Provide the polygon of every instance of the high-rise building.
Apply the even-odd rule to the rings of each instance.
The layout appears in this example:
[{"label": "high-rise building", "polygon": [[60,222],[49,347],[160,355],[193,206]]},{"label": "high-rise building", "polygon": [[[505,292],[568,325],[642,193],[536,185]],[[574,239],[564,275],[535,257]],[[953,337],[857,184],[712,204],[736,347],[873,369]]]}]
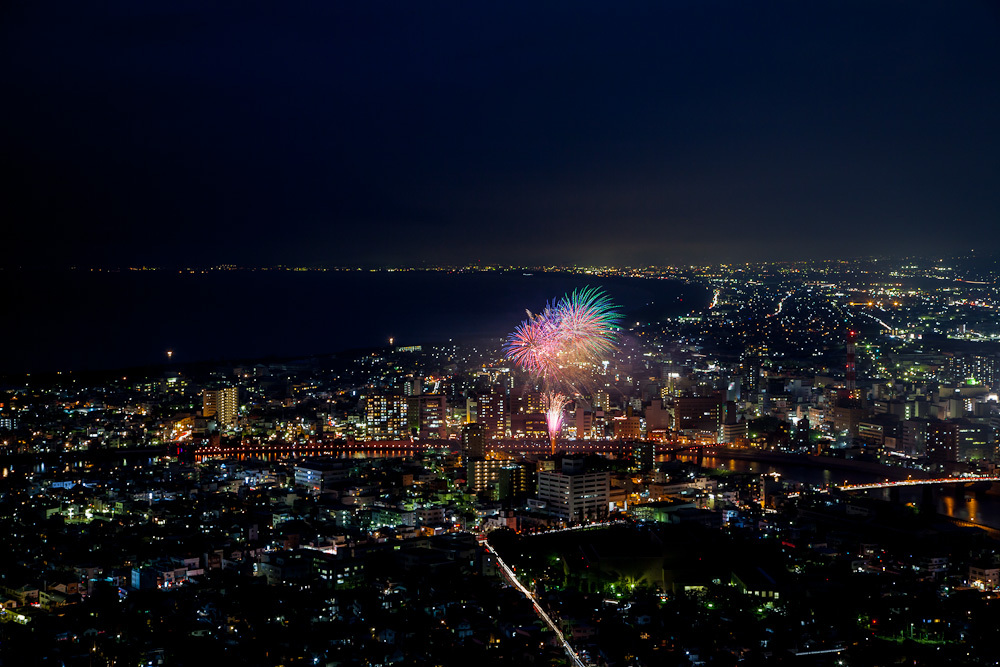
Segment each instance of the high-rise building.
[{"label": "high-rise building", "polygon": [[533,489],[533,472],[527,463],[509,462],[506,466],[500,468],[497,476],[494,499],[499,500],[517,499],[522,500],[526,498]]},{"label": "high-rise building", "polygon": [[408,378],[404,381],[403,390],[404,395],[409,397],[420,396],[422,392],[422,382],[421,378]]},{"label": "high-rise building", "polygon": [[9,431],[17,428],[17,419],[11,416],[3,414],[0,414],[0,430],[5,430]]},{"label": "high-rise building", "polygon": [[466,461],[466,467],[467,489],[477,492],[486,490],[490,484],[496,482],[500,470],[504,465],[509,465],[509,461],[500,459],[472,458]]},{"label": "high-rise building", "polygon": [[719,442],[726,443],[738,443],[746,438],[747,434],[747,421],[743,420],[732,424],[724,423],[720,426]]},{"label": "high-rise building", "polygon": [[862,406],[856,401],[846,398],[841,398],[830,408],[830,416],[833,423],[833,429],[836,434],[840,434],[846,432],[851,438],[858,437],[858,424],[868,416],[868,409]]},{"label": "high-rise building", "polygon": [[724,396],[717,394],[712,396],[692,397],[683,397],[677,398],[674,404],[674,422],[672,426],[675,431],[681,432],[694,430],[718,433],[723,420]]},{"label": "high-rise building", "polygon": [[566,521],[577,521],[602,518],[608,514],[610,499],[610,472],[585,472],[582,459],[573,459],[568,457],[563,459],[562,471],[542,471],[538,473],[538,500],[544,503],[544,508],[552,514]]},{"label": "high-rise building", "polygon": [[229,427],[235,425],[238,409],[238,387],[224,387],[216,389],[206,389],[202,391],[203,403],[203,416],[208,417],[215,417],[220,427]]},{"label": "high-rise building", "polygon": [[664,406],[662,398],[651,399],[650,405],[645,410],[646,427],[647,433],[654,431],[667,430],[670,425],[670,411]]},{"label": "high-rise building", "polygon": [[594,435],[594,416],[592,412],[588,411],[581,407],[577,407],[574,414],[574,422],[576,439],[580,440],[585,439],[591,439]]},{"label": "high-rise building", "polygon": [[407,408],[408,428],[411,433],[416,433],[419,438],[426,439],[444,439],[448,438],[447,427],[447,410],[446,397],[442,394],[426,394],[407,397]]},{"label": "high-rise building", "polygon": [[763,390],[762,372],[763,358],[766,348],[763,344],[751,344],[745,348],[741,358],[741,374],[744,380],[745,395],[750,402],[759,402],[759,397]]},{"label": "high-rise building", "polygon": [[996,450],[992,427],[987,423],[979,423],[964,419],[956,420],[958,427],[958,460],[963,461],[986,460],[995,460]]},{"label": "high-rise building", "polygon": [[924,456],[926,452],[927,430],[928,421],[922,418],[913,418],[901,422],[899,426],[898,435],[898,446],[905,454],[913,456]]},{"label": "high-rise building", "polygon": [[389,440],[400,439],[407,435],[407,402],[406,397],[390,394],[377,393],[368,397],[366,404],[366,422],[367,436],[369,440]]},{"label": "high-rise building", "polygon": [[594,410],[592,418],[592,437],[595,439],[602,439],[607,436],[608,424],[608,416],[604,410]]},{"label": "high-rise building", "polygon": [[525,497],[529,490],[529,484],[531,480],[531,472],[528,465],[509,460],[497,459],[473,459],[468,461],[466,465],[467,485],[470,490],[478,492],[492,489],[494,499],[501,500],[517,497]]},{"label": "high-rise building", "polygon": [[535,414],[544,412],[544,400],[541,393],[526,391],[522,393],[512,397],[512,407],[511,412],[521,414]]},{"label": "high-rise building", "polygon": [[636,441],[631,444],[631,454],[633,465],[640,470],[648,470],[654,467],[655,463],[655,442],[648,441]]},{"label": "high-rise building", "polygon": [[988,385],[996,389],[996,385],[1000,379],[1000,359],[992,355],[962,354],[946,354],[945,362],[940,372],[942,380],[956,384],[965,384],[971,381]]},{"label": "high-rise building", "polygon": [[872,415],[858,422],[858,432],[857,439],[862,441],[875,448],[881,448],[885,446],[886,438],[898,438],[898,419],[893,415]]},{"label": "high-rise building", "polygon": [[957,423],[953,421],[932,420],[928,423],[926,440],[927,456],[932,462],[943,463],[956,462],[958,458],[958,444],[959,428]]},{"label": "high-rise building", "polygon": [[470,423],[463,425],[461,433],[461,447],[464,459],[467,463],[471,458],[481,458],[485,457],[486,451],[486,441],[485,430],[482,424],[476,423]]},{"label": "high-rise building", "polygon": [[494,392],[480,398],[479,407],[479,423],[483,425],[486,439],[496,439],[505,437],[507,430],[507,420],[506,398],[504,394],[499,392]]},{"label": "high-rise building", "polygon": [[853,330],[849,330],[847,334],[846,351],[845,384],[848,398],[855,400],[858,398],[857,392],[856,373],[856,342],[857,332]]},{"label": "high-rise building", "polygon": [[807,448],[810,444],[810,437],[811,433],[810,428],[810,423],[807,417],[802,417],[795,425],[795,443],[797,446]]}]

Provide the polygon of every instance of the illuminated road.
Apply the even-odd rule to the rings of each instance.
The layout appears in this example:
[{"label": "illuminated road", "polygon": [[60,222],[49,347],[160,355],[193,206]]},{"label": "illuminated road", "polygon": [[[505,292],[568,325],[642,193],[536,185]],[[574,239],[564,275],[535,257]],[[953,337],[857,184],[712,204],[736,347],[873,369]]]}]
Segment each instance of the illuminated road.
[{"label": "illuminated road", "polygon": [[877,322],[891,334],[895,330],[891,326],[881,319],[871,314],[866,312],[860,311],[859,314],[866,316]]},{"label": "illuminated road", "polygon": [[587,664],[580,659],[556,624],[541,606],[530,591],[520,583],[516,576],[490,544],[486,542],[484,547],[493,555],[509,582],[519,590],[525,597],[531,601],[537,614],[541,617],[557,636],[572,664],[577,667],[587,667]]},{"label": "illuminated road", "polygon": [[788,298],[792,296],[793,292],[789,291],[791,292],[786,293],[784,297],[779,301],[776,311],[765,316],[768,318],[773,317],[778,315],[782,312],[784,303]]}]

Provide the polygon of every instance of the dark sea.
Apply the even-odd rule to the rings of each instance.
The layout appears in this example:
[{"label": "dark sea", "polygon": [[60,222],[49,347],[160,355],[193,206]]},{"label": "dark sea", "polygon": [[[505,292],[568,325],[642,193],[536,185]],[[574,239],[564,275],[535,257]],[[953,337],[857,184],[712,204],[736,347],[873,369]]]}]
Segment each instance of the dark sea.
[{"label": "dark sea", "polygon": [[388,345],[391,336],[397,346],[448,341],[473,342],[504,337],[525,318],[525,309],[540,312],[547,302],[581,286],[600,286],[608,292],[629,324],[672,316],[705,306],[710,296],[706,289],[677,281],[630,278],[600,278],[566,273],[460,272],[223,271],[200,273],[157,271],[94,272],[86,271],[46,272],[0,271],[3,293],[0,327],[0,375],[41,372],[116,369],[167,363],[166,350],[173,350],[173,363],[307,356]]}]

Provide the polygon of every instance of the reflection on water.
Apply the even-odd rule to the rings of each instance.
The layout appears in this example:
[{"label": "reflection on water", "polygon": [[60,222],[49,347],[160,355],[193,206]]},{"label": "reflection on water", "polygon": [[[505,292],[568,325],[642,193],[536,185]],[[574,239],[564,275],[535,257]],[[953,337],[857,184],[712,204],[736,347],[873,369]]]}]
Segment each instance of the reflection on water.
[{"label": "reflection on water", "polygon": [[[981,489],[976,490],[957,485],[931,487],[931,499],[937,512],[948,517],[994,527],[1000,527],[1000,497],[989,494]],[[918,505],[924,501],[924,492],[915,488],[900,489],[899,496],[901,502]]]},{"label": "reflection on water", "polygon": [[[807,484],[820,485],[851,483],[871,483],[883,479],[878,475],[873,473],[847,470],[833,470],[816,466],[786,464],[714,457],[702,457],[701,463],[702,467],[719,469],[737,473],[777,474],[787,481],[795,481]],[[678,460],[696,464],[699,458],[695,455],[679,455]],[[660,455],[657,460],[661,462],[668,460],[668,455]]]}]

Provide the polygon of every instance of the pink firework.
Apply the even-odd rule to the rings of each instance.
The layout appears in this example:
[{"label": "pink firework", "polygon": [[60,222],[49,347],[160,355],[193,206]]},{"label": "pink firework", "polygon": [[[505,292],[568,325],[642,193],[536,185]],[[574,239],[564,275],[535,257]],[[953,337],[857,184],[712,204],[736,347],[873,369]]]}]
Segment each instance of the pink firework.
[{"label": "pink firework", "polygon": [[543,394],[543,406],[545,410],[547,426],[550,442],[554,451],[556,441],[562,429],[563,421],[563,411],[570,402],[569,398],[561,393],[549,391]]},{"label": "pink firework", "polygon": [[560,335],[553,319],[547,315],[551,312],[547,309],[543,314],[533,315],[526,320],[509,336],[504,350],[506,358],[539,377],[549,377],[557,372],[560,342]]},{"label": "pink firework", "polygon": [[566,295],[554,304],[548,304],[542,313],[529,316],[508,338],[504,351],[505,357],[530,373],[543,379],[567,382],[567,366],[595,363],[614,349],[619,317],[610,299],[602,290],[586,287]]}]

